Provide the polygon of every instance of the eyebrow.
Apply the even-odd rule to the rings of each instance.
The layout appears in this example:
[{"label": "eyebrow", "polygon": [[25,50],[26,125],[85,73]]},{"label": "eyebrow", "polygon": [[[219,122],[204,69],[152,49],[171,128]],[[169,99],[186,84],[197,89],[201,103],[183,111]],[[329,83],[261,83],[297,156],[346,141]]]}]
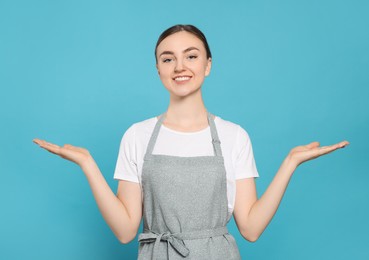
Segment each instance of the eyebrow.
[{"label": "eyebrow", "polygon": [[[186,49],[182,52],[184,53],[194,50],[198,50],[199,52],[199,49],[195,47],[190,47]],[[163,51],[159,56],[159,57],[166,54],[170,55],[174,55],[174,52],[170,51]]]}]

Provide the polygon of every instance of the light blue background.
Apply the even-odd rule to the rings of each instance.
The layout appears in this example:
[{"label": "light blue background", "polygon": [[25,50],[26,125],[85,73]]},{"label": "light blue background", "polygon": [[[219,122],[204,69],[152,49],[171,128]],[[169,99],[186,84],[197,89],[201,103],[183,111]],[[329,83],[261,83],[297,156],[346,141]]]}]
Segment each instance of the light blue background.
[{"label": "light blue background", "polygon": [[126,129],[133,123],[162,113],[168,105],[168,96],[155,71],[154,46],[161,31],[176,23],[189,23],[198,26],[207,36],[213,55],[213,69],[203,88],[205,102],[209,111],[223,118],[239,124],[247,130],[252,140],[257,166],[261,177],[256,181],[259,195],[264,192],[285,156],[292,147],[317,140],[326,145],[346,139],[352,143],[349,147],[303,165],[297,170],[275,217],[257,243],[250,243],[241,238],[233,221],[228,226],[235,236],[243,259],[369,259],[369,208],[368,140],[369,126],[369,1],[348,0],[292,1],[184,1],[34,1],[0,0],[0,81],[1,91],[0,114],[1,118],[0,141],[0,259],[135,259],[137,252],[137,240],[127,245],[121,245],[101,217],[84,176],[78,167],[42,150],[32,143],[32,138],[39,137],[59,144],[70,143],[88,148],[98,163],[111,188],[115,191],[117,186],[113,176],[120,140]]}]

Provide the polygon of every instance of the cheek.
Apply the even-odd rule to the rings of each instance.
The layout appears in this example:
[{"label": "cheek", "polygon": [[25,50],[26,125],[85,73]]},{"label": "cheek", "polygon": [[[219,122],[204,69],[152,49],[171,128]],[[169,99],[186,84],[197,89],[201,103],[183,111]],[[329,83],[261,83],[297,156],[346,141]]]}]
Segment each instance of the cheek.
[{"label": "cheek", "polygon": [[170,75],[167,75],[169,74],[162,71],[161,72],[160,70],[159,75],[160,80],[165,87],[169,86],[170,83],[172,79]]},{"label": "cheek", "polygon": [[160,78],[164,78],[168,76],[169,76],[170,72],[169,73],[169,68],[166,66],[162,67],[164,66],[158,66],[157,69],[158,73],[160,77]]},{"label": "cheek", "polygon": [[167,81],[171,79],[171,76],[169,74],[162,71],[159,72],[159,76],[162,82],[163,81]]},{"label": "cheek", "polygon": [[206,76],[207,76],[208,72],[208,67],[203,65],[202,63],[201,67],[200,65],[197,70],[199,74]]}]

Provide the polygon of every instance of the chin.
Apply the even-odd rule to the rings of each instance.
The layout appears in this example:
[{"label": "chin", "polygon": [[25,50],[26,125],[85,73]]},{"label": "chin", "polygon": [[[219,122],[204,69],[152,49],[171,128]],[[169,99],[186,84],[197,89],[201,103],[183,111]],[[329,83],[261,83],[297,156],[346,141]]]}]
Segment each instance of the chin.
[{"label": "chin", "polygon": [[188,97],[193,96],[196,94],[196,91],[192,92],[173,92],[170,94],[174,97],[180,98],[184,98]]},{"label": "chin", "polygon": [[187,86],[183,85],[183,86],[176,85],[172,85],[168,88],[167,86],[166,88],[169,92],[171,96],[176,97],[185,97],[193,95],[196,95],[201,89],[201,87]]}]

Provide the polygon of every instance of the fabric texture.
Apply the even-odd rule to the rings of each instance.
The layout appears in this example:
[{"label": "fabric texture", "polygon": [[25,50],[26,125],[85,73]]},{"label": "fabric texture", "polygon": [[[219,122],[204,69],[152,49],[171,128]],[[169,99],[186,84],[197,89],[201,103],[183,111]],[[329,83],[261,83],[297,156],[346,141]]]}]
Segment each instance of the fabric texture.
[{"label": "fabric texture", "polygon": [[235,241],[226,228],[227,220],[227,187],[226,172],[219,139],[212,115],[208,111],[208,121],[210,126],[211,136],[210,142],[213,147],[213,155],[192,157],[186,157],[152,154],[165,114],[163,114],[157,122],[153,131],[145,154],[142,175],[143,205],[143,232],[139,236],[139,260],[150,259],[156,260],[161,259],[171,260],[182,259],[205,259],[218,260],[222,259],[237,260],[241,258]]},{"label": "fabric texture", "polygon": [[[251,141],[247,132],[241,126],[216,116],[214,120],[219,136],[222,141],[221,146],[223,153],[227,179],[228,217],[229,220],[233,212],[236,191],[235,182],[238,179],[257,177],[259,176],[257,171],[253,153]],[[158,120],[157,116],[149,119],[136,123],[129,127],[122,137],[114,175],[114,179],[125,180],[142,184],[142,169],[145,153],[153,130]],[[210,126],[202,130],[195,132],[181,132],[173,130],[162,125],[157,138],[156,144],[153,150],[153,154],[158,154],[189,157],[192,156],[204,156],[213,155],[213,148],[211,142]]]}]

